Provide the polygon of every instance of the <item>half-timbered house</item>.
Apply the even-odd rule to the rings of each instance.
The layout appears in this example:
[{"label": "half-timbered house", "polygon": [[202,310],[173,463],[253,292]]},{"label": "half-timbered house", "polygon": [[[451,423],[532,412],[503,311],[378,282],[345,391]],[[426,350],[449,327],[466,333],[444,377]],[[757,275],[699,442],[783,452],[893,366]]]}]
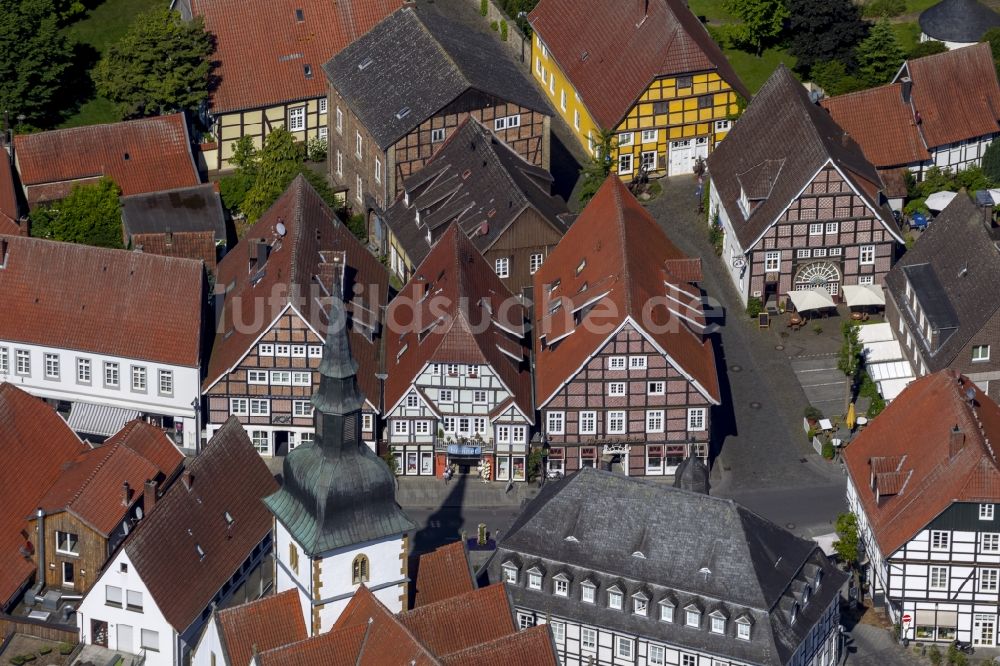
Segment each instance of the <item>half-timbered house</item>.
[{"label": "half-timbered house", "polygon": [[662,175],[691,174],[699,157],[703,160],[726,135],[740,110],[739,98],[749,99],[750,94],[700,21],[681,0],[652,0],[610,3],[605,0],[541,0],[528,17],[533,30],[532,43],[533,79],[585,149],[595,155],[601,132],[612,132],[613,170],[626,179],[642,172]]},{"label": "half-timbered house", "polygon": [[535,393],[548,448],[549,472],[569,472],[585,467],[609,467],[631,475],[670,475],[685,457],[708,457],[712,405],[719,405],[719,384],[712,345],[706,334],[702,301],[700,260],[685,257],[618,178],[608,178],[535,276]]},{"label": "half-timbered house", "polygon": [[569,212],[565,202],[551,194],[552,176],[542,168],[529,164],[475,119],[468,118],[434,155],[424,168],[404,180],[404,189],[385,213],[390,268],[405,282],[436,241],[453,222],[458,224],[510,290],[517,296],[532,286],[532,277],[567,229]]},{"label": "half-timbered house", "polygon": [[388,444],[396,459],[399,473],[409,475],[439,475],[448,465],[457,465],[461,471],[485,469],[484,478],[525,481],[529,437],[534,418],[524,306],[510,292],[458,225],[452,224],[440,238],[388,310],[386,359],[385,410]]},{"label": "half-timbered house", "polygon": [[833,565],[814,542],[800,538],[731,501],[593,469],[587,469],[546,486],[503,537],[481,574],[490,582],[505,582],[520,628],[547,623],[562,666],[709,666],[831,666],[838,663],[840,587],[848,576]]},{"label": "half-timbered house", "polygon": [[332,180],[350,191],[347,201],[356,211],[374,214],[368,232],[384,253],[385,235],[379,216],[404,188],[404,179],[419,170],[465,118],[471,116],[488,127],[529,163],[547,170],[549,163],[549,113],[547,105],[491,36],[458,24],[434,11],[420,11],[405,6],[324,65],[329,82],[330,116],[329,174]]},{"label": "half-timbered house", "polygon": [[260,148],[273,128],[284,127],[301,143],[328,138],[326,83],[320,69],[323,63],[404,4],[402,0],[340,0],[333,2],[316,0],[172,0],[172,5],[187,19],[201,17],[215,44],[213,78],[207,114],[215,139],[202,147],[207,167],[211,171],[232,169],[230,162],[238,140],[245,136],[251,138],[255,147]]},{"label": "half-timbered house", "polygon": [[256,449],[264,456],[281,456],[300,443],[314,439],[311,399],[318,381],[317,369],[322,355],[323,308],[330,298],[344,299],[350,321],[352,351],[359,365],[358,380],[366,400],[362,421],[363,438],[373,448],[376,441],[376,418],[380,405],[381,312],[388,299],[388,272],[339,220],[303,176],[299,176],[219,264],[215,296],[222,309],[203,387],[207,403],[206,428],[209,436],[233,415],[247,428]]},{"label": "half-timbered house", "polygon": [[807,91],[782,64],[763,86],[725,142],[708,159],[711,182],[709,221],[723,232],[722,260],[744,303],[753,297],[776,308],[784,304],[789,291],[823,287],[837,300],[843,285],[882,284],[902,240],[882,190],[882,181],[857,144],[825,112],[810,100]]},{"label": "half-timbered house", "polygon": [[902,625],[904,638],[946,644],[956,639],[980,646],[996,647],[1000,601],[1000,468],[994,444],[1000,437],[1000,408],[969,380],[950,369],[915,380],[844,451],[848,474],[847,501],[856,516],[868,591],[876,603],[885,607],[892,622]]}]

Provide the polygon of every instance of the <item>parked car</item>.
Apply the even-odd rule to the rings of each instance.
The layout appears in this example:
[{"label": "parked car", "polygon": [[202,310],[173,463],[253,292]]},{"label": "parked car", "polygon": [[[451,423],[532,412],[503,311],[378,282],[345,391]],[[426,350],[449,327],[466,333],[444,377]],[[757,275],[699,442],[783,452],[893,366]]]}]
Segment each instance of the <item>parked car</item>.
[{"label": "parked car", "polygon": [[910,217],[909,226],[913,229],[926,229],[926,228],[930,222],[930,218],[922,212],[915,212]]}]

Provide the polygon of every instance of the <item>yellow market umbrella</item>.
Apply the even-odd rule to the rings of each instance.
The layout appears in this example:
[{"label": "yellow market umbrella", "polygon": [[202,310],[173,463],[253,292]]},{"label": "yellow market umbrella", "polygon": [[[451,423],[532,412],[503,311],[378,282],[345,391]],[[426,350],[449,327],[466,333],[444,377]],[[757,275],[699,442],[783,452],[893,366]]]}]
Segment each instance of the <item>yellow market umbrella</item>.
[{"label": "yellow market umbrella", "polygon": [[856,416],[855,403],[850,403],[846,418],[846,424],[849,429],[853,430],[856,422]]}]

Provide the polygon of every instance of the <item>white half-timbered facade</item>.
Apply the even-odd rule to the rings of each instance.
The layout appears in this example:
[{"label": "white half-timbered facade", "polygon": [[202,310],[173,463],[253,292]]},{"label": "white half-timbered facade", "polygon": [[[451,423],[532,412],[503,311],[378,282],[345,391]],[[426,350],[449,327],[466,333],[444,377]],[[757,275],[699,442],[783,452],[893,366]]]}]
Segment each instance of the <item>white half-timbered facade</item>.
[{"label": "white half-timbered facade", "polygon": [[956,639],[980,646],[996,646],[1000,603],[1000,471],[988,440],[999,434],[990,432],[1000,421],[1000,408],[967,379],[947,370],[915,380],[845,451],[849,474],[847,494],[849,509],[856,515],[869,596],[885,607],[892,621],[904,626],[902,636],[914,640],[947,643]]}]

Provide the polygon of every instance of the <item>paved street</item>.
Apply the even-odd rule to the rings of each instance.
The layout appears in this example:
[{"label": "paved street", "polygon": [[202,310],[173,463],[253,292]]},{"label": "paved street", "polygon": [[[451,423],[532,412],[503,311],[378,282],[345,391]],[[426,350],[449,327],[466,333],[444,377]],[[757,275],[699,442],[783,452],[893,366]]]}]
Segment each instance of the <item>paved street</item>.
[{"label": "paved street", "polygon": [[838,354],[818,354],[792,359],[792,367],[809,403],[820,410],[827,417],[843,413],[849,390],[848,378],[837,368]]}]

